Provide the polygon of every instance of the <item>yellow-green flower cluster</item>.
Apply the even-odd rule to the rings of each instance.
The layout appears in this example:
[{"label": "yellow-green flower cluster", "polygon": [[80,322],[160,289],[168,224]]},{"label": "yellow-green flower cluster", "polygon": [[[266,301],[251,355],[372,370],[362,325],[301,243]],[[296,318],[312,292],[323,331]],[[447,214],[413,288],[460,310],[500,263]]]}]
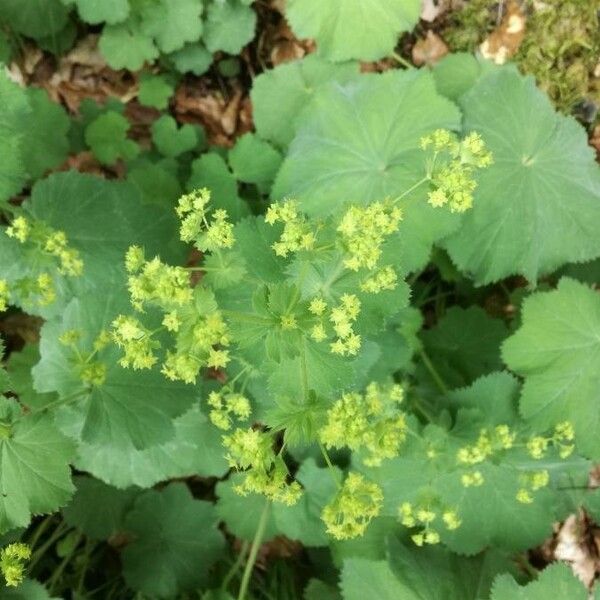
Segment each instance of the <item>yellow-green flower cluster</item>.
[{"label": "yellow-green flower cluster", "polygon": [[[231,343],[227,326],[219,310],[215,310],[205,315],[196,316],[193,324],[189,324],[181,333],[176,344],[177,350],[173,352],[169,350],[162,368],[162,373],[171,380],[180,380],[186,383],[194,383],[201,368],[206,366],[216,369],[225,368],[230,361],[229,352],[226,348]],[[187,333],[191,328],[191,336]]]},{"label": "yellow-green flower cluster", "polygon": [[360,285],[361,290],[367,293],[377,294],[385,290],[392,290],[396,288],[398,280],[397,274],[395,270],[392,266],[386,266],[379,269],[372,275],[363,281]]},{"label": "yellow-green flower cluster", "polygon": [[476,470],[461,474],[461,482],[464,487],[479,487],[484,483],[484,479],[483,475],[480,471]]},{"label": "yellow-green flower cluster", "polygon": [[327,532],[338,540],[351,539],[363,535],[371,520],[379,515],[383,502],[383,492],[377,484],[367,481],[361,474],[350,472],[346,478],[341,488],[331,502],[324,507],[321,516],[326,526]]},{"label": "yellow-green flower cluster", "polygon": [[474,465],[482,462],[491,456],[494,452],[511,449],[514,446],[516,435],[506,424],[496,426],[493,430],[482,429],[475,444],[460,448],[457,453],[457,461],[462,464],[469,465]]},{"label": "yellow-green flower cluster", "polygon": [[359,299],[353,294],[345,294],[340,297],[340,302],[337,306],[333,307],[329,316],[329,320],[337,337],[335,341],[330,344],[330,348],[333,353],[344,356],[357,354],[361,346],[361,337],[353,330],[353,324],[356,320],[359,314],[361,304]]},{"label": "yellow-green flower cluster", "polygon": [[11,224],[6,230],[6,234],[11,237],[17,240],[21,243],[25,243],[29,237],[31,231],[31,227],[30,223],[26,218],[22,216],[18,216],[13,220]]},{"label": "yellow-green flower cluster", "polygon": [[231,248],[234,243],[233,225],[228,220],[228,213],[223,209],[217,209],[209,216],[210,192],[206,187],[181,196],[176,211],[181,220],[180,233],[181,240],[185,242],[194,242],[197,248],[204,251],[213,251],[223,248]]},{"label": "yellow-green flower cluster", "polygon": [[[53,229],[41,221],[32,221],[22,216],[15,218],[6,230],[7,235],[22,244],[27,244],[41,257],[51,257],[58,260],[57,271],[66,276],[79,276],[83,270],[83,262],[78,251],[69,247],[65,233]],[[56,297],[55,285],[50,274],[44,272],[34,276],[30,276],[11,282],[11,292],[25,306],[31,303],[38,304],[42,306],[52,303]],[[0,290],[0,307],[6,304],[8,299],[8,291],[4,288],[5,294]]]},{"label": "yellow-green flower cluster", "polygon": [[25,568],[23,563],[31,558],[31,551],[30,547],[22,543],[13,543],[0,550],[0,569],[5,579],[7,586],[16,587],[23,581],[24,577]]},{"label": "yellow-green flower cluster", "polygon": [[124,354],[119,360],[119,364],[126,368],[132,367],[135,370],[151,368],[158,360],[153,351],[160,345],[157,341],[152,339],[152,333],[146,329],[142,323],[133,316],[119,315],[112,323],[112,338],[116,345],[123,350]]},{"label": "yellow-green flower cluster", "polygon": [[337,228],[347,255],[343,265],[347,268],[357,272],[361,268],[371,269],[375,268],[381,256],[383,244],[387,237],[397,231],[402,217],[402,210],[389,200],[381,202],[375,202],[365,207],[351,206],[344,214]]},{"label": "yellow-green flower cluster", "polygon": [[566,421],[558,424],[555,428],[552,436],[548,437],[540,436],[532,436],[527,443],[527,450],[531,457],[538,460],[544,457],[550,447],[557,448],[560,458],[565,459],[571,455],[575,448],[574,441],[575,434],[573,426],[570,422]]},{"label": "yellow-green flower cluster", "polygon": [[517,491],[516,498],[520,503],[529,504],[533,503],[534,499],[533,493],[547,486],[550,480],[549,473],[547,470],[542,470],[523,475],[521,478],[523,486]]},{"label": "yellow-green flower cluster", "polygon": [[342,398],[336,401],[327,413],[327,421],[319,433],[320,440],[328,448],[338,448],[347,447],[354,451],[364,450],[367,454],[363,459],[364,464],[371,466],[379,466],[383,460],[397,456],[402,444],[406,440],[407,428],[405,415],[398,408],[403,398],[402,388],[398,385],[392,385],[384,388],[375,383],[370,383],[364,395],[354,392],[343,394]]},{"label": "yellow-green flower cluster", "polygon": [[65,275],[72,276],[77,276],[82,274],[83,270],[83,263],[77,250],[69,248],[67,239],[65,233],[61,231],[54,231],[47,236],[44,246],[45,251],[59,259],[60,263],[59,272]]},{"label": "yellow-green flower cluster", "polygon": [[10,296],[9,295],[9,289],[7,281],[3,279],[0,279],[0,313],[6,310],[8,306]]},{"label": "yellow-green flower cluster", "polygon": [[250,401],[243,394],[231,392],[227,393],[223,391],[219,392],[212,391],[208,397],[208,404],[211,408],[209,416],[214,425],[223,430],[228,430],[232,427],[233,419],[241,421],[246,420],[250,417],[251,411]]},{"label": "yellow-green flower cluster", "polygon": [[168,311],[175,307],[181,307],[191,302],[193,293],[190,283],[189,275],[186,269],[178,266],[171,266],[163,263],[158,256],[149,261],[139,261],[143,255],[138,247],[132,246],[126,254],[126,266],[130,273],[128,280],[128,286],[132,305],[136,310],[143,311],[145,304],[156,305]]},{"label": "yellow-green flower cluster", "polygon": [[314,246],[316,239],[310,223],[304,215],[300,213],[296,201],[289,200],[281,203],[276,202],[269,207],[265,216],[265,222],[271,225],[279,222],[283,223],[283,231],[279,240],[272,245],[273,249],[278,256],[285,257],[290,253],[297,252],[301,250],[311,250]]},{"label": "yellow-green flower cluster", "polygon": [[472,132],[461,141],[453,134],[447,130],[437,130],[421,139],[421,147],[425,150],[432,148],[433,155],[430,162],[428,175],[434,187],[429,193],[429,202],[433,207],[449,206],[451,212],[463,212],[472,207],[473,199],[473,193],[477,186],[474,175],[476,170],[488,167],[492,162],[492,156],[478,133]]},{"label": "yellow-green flower cluster", "polygon": [[398,509],[398,514],[401,524],[408,528],[413,528],[418,527],[420,530],[411,535],[411,538],[416,545],[421,546],[425,544],[437,544],[440,540],[440,536],[439,532],[433,525],[435,521],[441,522],[447,531],[452,531],[460,527],[462,521],[455,510],[447,508],[438,510],[427,504],[414,506],[408,502],[403,502]]},{"label": "yellow-green flower cluster", "polygon": [[83,262],[78,251],[69,247],[66,235],[63,231],[54,230],[43,222],[32,222],[22,216],[15,218],[11,224],[6,230],[6,234],[23,244],[29,241],[42,251],[59,259],[59,272],[68,276],[79,276],[83,271]]},{"label": "yellow-green flower cluster", "polygon": [[223,436],[223,444],[228,451],[226,458],[231,468],[246,472],[242,483],[234,487],[235,492],[243,496],[253,493],[262,494],[272,501],[282,503],[290,506],[296,503],[300,497],[302,492],[300,485],[296,481],[288,482],[289,472],[282,457],[274,452],[270,434],[252,428],[246,429],[237,428],[232,434]]}]

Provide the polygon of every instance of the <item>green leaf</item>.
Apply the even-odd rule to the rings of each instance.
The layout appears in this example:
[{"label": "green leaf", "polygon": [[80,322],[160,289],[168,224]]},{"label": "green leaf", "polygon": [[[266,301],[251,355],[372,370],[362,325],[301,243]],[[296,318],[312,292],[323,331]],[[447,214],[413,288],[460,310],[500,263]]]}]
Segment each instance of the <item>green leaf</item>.
[{"label": "green leaf", "polygon": [[482,71],[482,67],[476,57],[468,53],[454,53],[446,56],[433,66],[432,71],[435,81],[436,87],[440,94],[454,101],[459,99],[466,91],[470,89],[480,76]]},{"label": "green leaf", "polygon": [[11,390],[18,395],[19,402],[30,409],[39,409],[56,399],[55,394],[40,394],[35,391],[31,375],[31,371],[34,366],[40,360],[39,348],[37,344],[26,344],[20,352],[11,352],[7,365],[7,370],[10,377]]},{"label": "green leaf", "polygon": [[[234,491],[233,486],[239,484],[245,475],[241,473],[235,473],[226,480],[217,483],[216,490],[217,499],[216,510],[220,520],[224,521],[228,531],[239,538],[250,541],[254,538],[258,521],[267,501],[263,495],[251,494],[245,497],[241,496]],[[278,531],[273,515],[272,510],[268,517],[263,539],[264,543],[277,535]]]},{"label": "green leaf", "polygon": [[286,7],[286,16],[295,34],[301,38],[314,38],[317,43],[318,52],[334,62],[355,59],[367,61],[375,61],[392,53],[401,33],[412,29],[418,21],[421,8],[420,0],[355,0],[351,3],[335,2],[323,2],[319,0],[288,0]]},{"label": "green leaf", "polygon": [[99,47],[109,66],[115,69],[126,69],[132,71],[137,71],[147,62],[152,62],[158,57],[159,52],[152,39],[143,33],[138,22],[130,20],[123,24],[104,26],[99,42]]},{"label": "green leaf", "polygon": [[251,94],[253,110],[253,117],[257,132],[261,137],[283,148],[289,144],[294,136],[299,116],[317,90],[322,86],[330,82],[344,83],[358,76],[358,65],[354,63],[334,65],[310,54],[306,58],[277,66],[273,69],[263,72],[254,79]]},{"label": "green leaf", "polygon": [[293,540],[297,540],[307,547],[322,546],[327,546],[329,542],[329,537],[326,533],[324,524],[320,517],[324,506],[336,495],[337,487],[332,475],[341,481],[341,472],[337,469],[331,473],[327,467],[318,468],[313,458],[309,458],[303,462],[294,478],[303,486],[303,494],[298,502],[294,505],[289,507],[279,503],[273,505],[274,518],[278,529],[285,536]]},{"label": "green leaf", "polygon": [[142,29],[145,34],[154,38],[158,47],[162,52],[167,53],[181,49],[186,42],[196,42],[201,36],[203,27],[201,16],[203,8],[202,0],[179,0],[175,2],[168,0],[157,0],[156,2],[146,3],[143,8],[142,19]]},{"label": "green leaf", "polygon": [[551,597],[572,600],[586,600],[590,597],[587,590],[568,565],[563,563],[556,563],[548,566],[541,572],[537,580],[521,588],[510,575],[503,575],[496,578],[493,585],[491,600],[545,600]]},{"label": "green leaf", "polygon": [[[68,0],[69,3],[76,3],[79,15],[83,21],[92,24],[99,24],[104,22],[110,25],[122,22],[126,20],[129,14],[130,9],[128,0],[103,0],[99,3],[98,0]],[[68,3],[64,0],[63,3]]]},{"label": "green leaf", "polygon": [[554,291],[530,295],[523,303],[523,323],[520,329],[504,343],[502,351],[503,358],[510,369],[525,378],[520,406],[522,415],[537,427],[548,427],[568,419],[574,424],[577,448],[585,455],[595,459],[600,458],[600,412],[598,408],[598,391],[600,384],[600,296],[586,285],[564,277]]},{"label": "green leaf", "polygon": [[174,421],[175,433],[173,439],[162,445],[141,450],[137,450],[130,441],[125,447],[116,447],[104,444],[80,444],[75,464],[79,469],[91,472],[97,477],[119,488],[125,488],[129,486],[150,487],[160,481],[176,478],[193,476],[208,477],[223,477],[228,469],[221,442],[222,434],[196,406]]},{"label": "green leaf", "polygon": [[116,533],[124,531],[124,522],[126,514],[132,507],[135,499],[140,493],[133,489],[119,490],[109,486],[102,482],[90,477],[79,476],[75,479],[76,491],[71,501],[62,511],[65,521],[72,527],[78,528],[88,537],[95,540],[106,540]]},{"label": "green leaf", "polygon": [[151,127],[153,142],[160,153],[168,157],[176,157],[195,148],[199,141],[197,132],[195,126],[188,124],[182,125],[179,129],[174,118],[168,115],[164,115],[154,122]]},{"label": "green leaf", "polygon": [[0,104],[3,108],[0,112],[0,154],[3,158],[0,164],[0,202],[7,200],[21,190],[27,179],[27,174],[25,168],[22,147],[23,130],[20,125],[27,122],[31,117],[31,109],[26,92],[8,79],[4,72],[0,72]]},{"label": "green leaf", "polygon": [[236,179],[229,170],[223,158],[215,152],[208,152],[192,162],[191,174],[186,186],[190,190],[206,187],[211,191],[211,206],[215,208],[221,208],[226,210],[231,220],[236,221],[247,215],[249,211],[246,203],[239,197]]},{"label": "green leaf", "polygon": [[[383,74],[362,75],[357,81],[320,90],[304,113],[295,138],[276,180],[272,196],[276,199],[290,197],[298,199],[306,213],[320,216],[338,211],[346,201],[361,204],[401,195],[425,176],[425,164],[419,143],[422,136],[436,128],[458,129],[460,116],[454,105],[437,94],[431,74],[415,71],[389,71]],[[459,216],[433,208],[427,202],[425,186],[421,186],[401,201],[404,217],[396,244],[405,271],[416,270],[426,264],[432,243],[449,233],[459,225]]]},{"label": "green leaf", "polygon": [[11,29],[23,35],[34,38],[41,38],[50,36],[59,32],[66,24],[69,11],[59,0],[0,0],[0,12],[1,20],[8,24]]},{"label": "green leaf", "polygon": [[341,597],[338,591],[334,588],[317,579],[311,578],[304,591],[304,600],[341,600]]},{"label": "green leaf", "polygon": [[58,166],[65,161],[69,151],[69,144],[68,135],[70,128],[70,120],[65,110],[58,104],[50,100],[46,91],[42,89],[28,88],[27,93],[32,111],[31,115],[22,125],[23,136],[22,143],[23,160],[26,169],[32,179],[39,179],[45,172]]},{"label": "green leaf", "polygon": [[423,331],[422,336],[426,351],[445,383],[451,387],[458,387],[468,384],[479,376],[502,368],[500,356],[500,345],[508,334],[508,329],[500,319],[494,319],[478,306],[470,306],[469,308],[451,307],[434,328]]},{"label": "green leaf", "polygon": [[0,600],[60,600],[59,598],[51,597],[45,588],[41,584],[34,580],[26,579],[16,588],[11,588],[5,587],[0,590]]},{"label": "green leaf", "polygon": [[109,165],[114,164],[118,159],[131,160],[139,154],[140,148],[134,141],[127,138],[127,133],[131,125],[125,116],[113,111],[109,111],[99,116],[86,127],[85,134],[85,140],[95,156],[101,163]]},{"label": "green leaf", "polygon": [[[442,541],[454,552],[471,555],[490,547],[511,551],[523,550],[539,543],[550,534],[556,515],[556,500],[561,494],[565,474],[572,467],[559,460],[535,461],[524,452],[516,450],[497,464],[487,461],[476,466],[484,478],[481,486],[464,487],[460,477],[466,470],[456,463],[456,454],[459,448],[474,442],[481,427],[507,423],[500,419],[506,413],[493,406],[488,409],[487,401],[511,407],[515,386],[505,386],[505,393],[512,396],[505,398],[480,396],[480,409],[474,414],[462,413],[454,430],[448,432],[436,426],[426,426],[419,439],[411,436],[405,443],[399,456],[383,462],[380,468],[365,470],[368,478],[378,483],[384,491],[384,506],[381,515],[397,517],[398,505],[404,502],[419,503],[426,497],[435,496],[445,506],[454,507],[463,523],[455,531],[439,530]],[[550,486],[535,492],[534,503],[522,504],[516,500],[517,491],[522,487],[521,474],[547,468],[550,475]],[[494,381],[481,380],[474,385],[474,390],[483,394],[492,388]],[[492,419],[487,413],[495,410],[497,417]]]},{"label": "green leaf", "polygon": [[397,579],[386,561],[378,561],[360,558],[352,558],[344,561],[340,584],[343,600],[363,600],[367,598],[377,598],[377,600],[414,600],[415,596],[411,594]]},{"label": "green leaf", "polygon": [[234,147],[229,151],[228,159],[234,175],[239,180],[248,183],[269,183],[273,181],[282,162],[281,154],[267,142],[258,138],[255,134],[249,133],[238,138]]},{"label": "green leaf", "polygon": [[209,68],[213,60],[213,55],[201,44],[196,43],[192,44],[186,44],[184,47],[168,56],[173,62],[178,72],[183,73],[190,72],[198,76],[204,74]]},{"label": "green leaf", "polygon": [[144,201],[153,204],[172,210],[182,193],[182,189],[178,179],[173,173],[159,165],[160,164],[143,164],[130,168],[127,175],[127,181],[132,183],[139,191]]},{"label": "green leaf", "polygon": [[[184,246],[177,240],[177,218],[173,210],[149,206],[143,203],[135,187],[127,183],[107,180],[86,174],[71,171],[55,174],[35,184],[30,199],[25,205],[33,217],[44,221],[54,228],[65,232],[70,243],[82,253],[85,265],[100,264],[124,271],[124,254],[130,245],[135,244],[145,247],[149,255],[160,254],[164,261],[175,262],[182,260],[185,254]],[[103,277],[101,276],[94,283],[101,286]]]},{"label": "green leaf", "polygon": [[167,108],[169,103],[170,98],[173,94],[174,89],[172,84],[166,77],[158,75],[147,75],[141,77],[138,99],[142,105],[153,107],[162,110]]},{"label": "green leaf", "polygon": [[596,224],[600,219],[600,174],[594,152],[587,142],[586,132],[574,119],[557,114],[545,94],[536,88],[534,80],[511,71],[502,70],[482,78],[461,100],[465,115],[465,131],[479,131],[494,156],[494,164],[480,174],[473,209],[467,212],[462,227],[444,243],[452,259],[460,269],[471,274],[478,284],[493,282],[512,274],[521,274],[533,282],[567,262],[580,262],[600,256],[600,241]]},{"label": "green leaf", "polygon": [[88,443],[111,445],[116,448],[127,448],[131,442],[138,450],[163,443],[174,437],[175,431],[172,419],[186,412],[196,396],[192,386],[168,382],[157,369],[135,372],[117,365],[120,352],[116,346],[111,345],[97,354],[95,359],[106,367],[106,378],[104,384],[88,388],[84,387],[73,364],[73,351],[59,342],[58,338],[64,331],[74,330],[81,332],[80,350],[92,352],[93,342],[101,331],[110,329],[110,324],[118,314],[129,310],[126,298],[118,294],[118,286],[116,296],[105,291],[103,296],[90,297],[84,300],[74,299],[64,311],[62,322],[50,321],[44,325],[40,344],[41,362],[32,370],[37,391],[46,392],[54,391],[64,398],[80,392],[81,397],[70,405],[61,407],[57,411],[58,422],[70,436]]},{"label": "green leaf", "polygon": [[[56,429],[51,416],[45,415],[33,415],[19,418],[20,411],[14,401],[0,398],[0,411],[5,432],[0,441],[0,532],[3,533],[12,528],[28,525],[32,515],[55,511],[66,503],[74,492],[69,463],[74,453],[73,444]],[[5,433],[8,426],[10,433]]]},{"label": "green leaf", "polygon": [[479,378],[468,387],[453,390],[448,398],[453,406],[458,409],[467,409],[476,410],[483,424],[495,425],[500,423],[509,424],[513,423],[518,419],[517,402],[520,390],[520,385],[517,379],[509,373],[503,371],[488,374]]},{"label": "green leaf", "polygon": [[[438,545],[421,548],[414,547],[410,542],[402,543],[397,538],[391,538],[389,546],[391,568],[401,582],[407,586],[415,597],[421,600],[477,600],[488,597],[494,576],[501,572],[514,569],[511,557],[492,550],[471,558],[459,557]],[[431,576],[432,572],[437,574],[433,582]]]},{"label": "green leaf", "polygon": [[144,593],[162,598],[173,598],[179,591],[195,589],[205,582],[205,578],[211,566],[222,554],[224,547],[224,538],[218,529],[215,509],[210,503],[194,499],[184,483],[173,483],[159,492],[150,490],[137,497],[134,508],[128,513],[125,522],[127,529],[136,536],[134,541],[126,547],[122,554],[124,578],[131,587]]},{"label": "green leaf", "polygon": [[244,5],[238,0],[213,0],[208,9],[203,41],[210,52],[223,51],[233,55],[239,54],[244,46],[252,40],[256,25],[256,13],[249,7]]}]

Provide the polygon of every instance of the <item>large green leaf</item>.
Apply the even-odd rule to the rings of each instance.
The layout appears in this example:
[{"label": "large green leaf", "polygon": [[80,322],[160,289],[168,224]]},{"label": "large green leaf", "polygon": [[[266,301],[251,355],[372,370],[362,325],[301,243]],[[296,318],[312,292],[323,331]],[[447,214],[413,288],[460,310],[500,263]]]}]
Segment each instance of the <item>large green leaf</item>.
[{"label": "large green leaf", "polygon": [[[425,176],[425,162],[419,143],[422,136],[436,128],[458,129],[459,113],[454,105],[437,94],[431,74],[423,72],[391,71],[383,74],[369,74],[344,85],[332,84],[316,93],[310,105],[303,114],[297,133],[275,183],[273,195],[276,199],[287,197],[297,198],[306,212],[315,215],[324,215],[338,211],[345,202],[363,203],[397,197]],[[432,243],[449,233],[459,225],[459,218],[448,211],[433,208],[427,202],[426,186],[421,186],[402,200],[404,215],[397,249],[403,267],[407,270],[419,269],[426,263]]]},{"label": "large green leaf", "polygon": [[74,453],[74,445],[56,429],[51,416],[43,415],[22,416],[15,401],[2,398],[0,402],[0,411],[3,423],[8,424],[9,433],[5,432],[0,440],[0,532],[3,533],[12,528],[28,525],[32,515],[55,511],[68,501],[74,490],[71,480],[69,463]]},{"label": "large green leaf", "polygon": [[323,60],[311,53],[303,59],[279,65],[273,69],[264,72],[254,79],[251,94],[254,121],[258,134],[265,139],[269,140],[281,147],[287,146],[293,138],[300,114],[316,91],[323,85],[331,81],[336,81],[342,83],[358,76],[358,65],[354,63],[340,64],[336,65]]},{"label": "large green leaf", "polygon": [[94,341],[101,331],[110,329],[110,324],[119,313],[130,310],[124,298],[105,292],[105,296],[97,296],[84,300],[74,299],[64,311],[62,322],[50,321],[43,326],[40,345],[41,361],[33,370],[35,386],[39,392],[56,392],[64,398],[81,392],[81,397],[73,403],[58,409],[58,422],[70,436],[92,444],[106,444],[116,448],[126,448],[131,444],[140,449],[166,442],[176,435],[172,419],[182,414],[190,407],[196,395],[194,387],[168,381],[157,369],[138,372],[121,367],[118,363],[120,350],[112,344],[97,354],[97,359],[106,367],[106,378],[103,384],[85,389],[73,364],[73,350],[61,344],[58,338],[64,331],[75,330],[81,333],[80,348],[88,353],[92,351]]},{"label": "large green leaf", "polygon": [[22,149],[23,132],[19,125],[28,121],[31,116],[31,109],[26,92],[9,80],[5,72],[0,72],[0,104],[2,108],[0,112],[0,153],[3,158],[0,164],[0,202],[8,199],[13,195],[19,192],[25,183],[27,178]]},{"label": "large green leaf", "polygon": [[23,138],[22,143],[24,165],[29,175],[34,180],[39,178],[48,170],[56,167],[63,163],[69,153],[69,145],[68,134],[70,127],[70,120],[62,106],[50,100],[46,91],[42,89],[29,88],[27,92],[32,110],[31,116],[22,123]]},{"label": "large green leaf", "polygon": [[435,327],[423,332],[422,337],[427,353],[434,363],[443,380],[451,387],[455,387],[468,384],[479,376],[501,368],[500,345],[509,332],[502,320],[492,318],[482,309],[477,306],[470,306],[469,308],[451,307]]},{"label": "large green leaf", "polygon": [[121,448],[105,444],[94,444],[80,443],[75,461],[76,468],[91,472],[97,477],[119,488],[125,488],[129,486],[150,487],[158,482],[174,478],[198,475],[202,477],[223,477],[228,469],[221,442],[222,434],[198,408],[194,407],[174,421],[175,434],[173,438],[164,444],[140,450],[136,449],[130,441]]},{"label": "large green leaf", "polygon": [[63,510],[64,519],[70,526],[79,528],[87,537],[96,540],[106,540],[112,535],[125,530],[124,520],[127,513],[132,507],[135,499],[139,493],[136,489],[119,490],[109,486],[93,478],[81,476],[75,480],[77,490],[71,501]]},{"label": "large green leaf", "polygon": [[[545,568],[540,574],[538,579],[521,588],[510,575],[503,575],[496,578],[493,585],[491,600],[546,600],[550,598],[577,600],[592,600],[590,594],[583,584],[578,579],[569,566],[563,563],[556,563]],[[600,598],[598,590],[592,597],[596,599]]]},{"label": "large green leaf", "polygon": [[600,458],[600,405],[598,393],[600,386],[600,296],[586,285],[564,277],[555,291],[533,294],[525,300],[523,306],[523,323],[520,329],[503,344],[503,357],[508,367],[525,378],[521,400],[521,414],[539,427],[547,427],[565,420],[571,420],[575,428],[577,448],[586,455],[595,459]]},{"label": "large green leaf", "polygon": [[56,34],[66,25],[69,11],[59,0],[0,0],[0,21],[6,24],[17,33],[34,38],[46,38]]},{"label": "large green leaf", "polygon": [[465,131],[479,131],[494,156],[494,164],[480,175],[473,209],[466,214],[463,226],[445,242],[449,253],[459,268],[471,274],[478,284],[489,283],[513,274],[522,274],[533,282],[567,262],[585,261],[600,255],[600,238],[597,224],[600,220],[600,171],[592,148],[588,146],[586,132],[571,118],[556,113],[547,97],[535,87],[535,81],[506,69],[482,78],[461,100],[465,115]]},{"label": "large green leaf", "polygon": [[179,591],[194,589],[204,583],[207,572],[222,553],[224,546],[224,537],[217,528],[217,516],[213,505],[207,502],[194,499],[184,483],[172,483],[160,492],[150,490],[139,496],[133,508],[127,515],[125,522],[127,529],[135,535],[135,541],[127,546],[122,554],[124,578],[131,587],[153,597],[174,598]]},{"label": "large green leaf", "polygon": [[353,59],[372,61],[377,60],[391,54],[398,40],[399,34],[412,29],[419,19],[421,4],[420,0],[354,0],[350,2],[330,2],[319,0],[288,0],[286,16],[297,36],[316,39],[319,53],[334,61]]}]

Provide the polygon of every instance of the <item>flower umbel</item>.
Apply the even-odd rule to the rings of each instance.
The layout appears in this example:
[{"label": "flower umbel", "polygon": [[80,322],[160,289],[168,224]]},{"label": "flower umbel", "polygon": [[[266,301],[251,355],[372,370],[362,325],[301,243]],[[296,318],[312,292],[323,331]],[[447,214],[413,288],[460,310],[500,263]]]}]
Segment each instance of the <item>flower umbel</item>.
[{"label": "flower umbel", "polygon": [[329,533],[335,538],[339,540],[355,538],[363,534],[371,520],[379,515],[383,502],[383,492],[377,484],[368,481],[358,473],[350,472],[334,499],[324,508],[321,515]]},{"label": "flower umbel", "polygon": [[30,547],[22,543],[13,543],[0,550],[0,569],[6,581],[6,586],[16,587],[23,581],[25,568],[23,563],[31,558],[31,551]]}]

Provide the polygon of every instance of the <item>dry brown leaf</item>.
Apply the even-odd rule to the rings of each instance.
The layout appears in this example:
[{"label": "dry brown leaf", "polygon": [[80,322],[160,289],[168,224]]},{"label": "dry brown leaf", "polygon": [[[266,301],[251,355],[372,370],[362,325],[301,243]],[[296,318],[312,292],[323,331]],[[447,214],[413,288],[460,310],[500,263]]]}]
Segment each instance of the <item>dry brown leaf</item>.
[{"label": "dry brown leaf", "polygon": [[492,60],[497,64],[504,64],[508,58],[514,56],[523,40],[525,34],[526,18],[518,3],[514,0],[510,0],[507,4],[506,11],[499,26],[484,41],[480,46],[479,49],[484,58]]},{"label": "dry brown leaf", "polygon": [[252,129],[251,110],[248,100],[238,82],[234,83],[230,94],[226,97],[222,91],[208,88],[204,80],[198,79],[185,81],[176,91],[174,102],[174,110],[180,122],[200,124],[206,131],[209,143],[227,147],[232,146],[235,138]]},{"label": "dry brown leaf", "polygon": [[412,57],[413,63],[417,66],[427,65],[430,66],[435,64],[442,58],[448,54],[449,49],[445,42],[433,31],[428,30],[425,38],[419,39],[412,48]]},{"label": "dry brown leaf", "polygon": [[596,551],[591,546],[588,535],[589,529],[587,521],[584,515],[577,515],[573,514],[566,519],[557,533],[554,551],[554,558],[568,563],[577,577],[589,588],[595,580],[597,570],[599,565]]}]

